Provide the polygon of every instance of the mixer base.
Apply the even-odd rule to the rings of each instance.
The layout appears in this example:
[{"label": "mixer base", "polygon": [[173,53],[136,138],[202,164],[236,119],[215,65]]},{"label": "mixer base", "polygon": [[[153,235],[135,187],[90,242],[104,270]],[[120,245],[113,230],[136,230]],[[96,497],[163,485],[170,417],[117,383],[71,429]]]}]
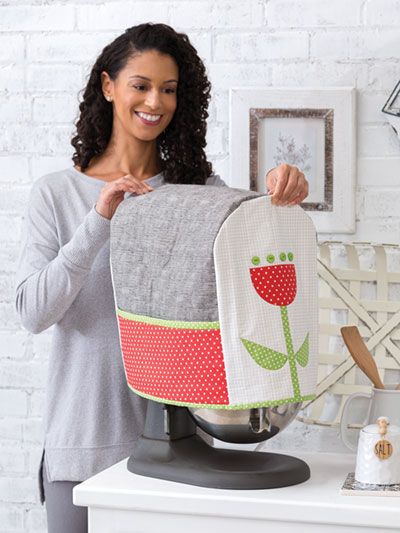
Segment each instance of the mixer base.
[{"label": "mixer base", "polygon": [[260,489],[284,487],[301,483],[309,479],[310,473],[308,465],[303,461],[297,458],[282,454],[213,448],[207,444],[197,435],[173,441],[152,440],[142,437],[137,441],[134,451],[128,461],[128,470],[133,473],[145,476],[205,487],[225,489]]},{"label": "mixer base", "polygon": [[172,406],[150,401],[149,402],[144,433],[134,445],[133,453],[128,461],[127,467],[130,472],[145,476],[205,487],[227,489],[258,489],[275,488],[299,484],[309,479],[311,471],[305,462],[297,458],[282,454],[215,448],[207,444],[196,432],[196,425],[186,408]]}]

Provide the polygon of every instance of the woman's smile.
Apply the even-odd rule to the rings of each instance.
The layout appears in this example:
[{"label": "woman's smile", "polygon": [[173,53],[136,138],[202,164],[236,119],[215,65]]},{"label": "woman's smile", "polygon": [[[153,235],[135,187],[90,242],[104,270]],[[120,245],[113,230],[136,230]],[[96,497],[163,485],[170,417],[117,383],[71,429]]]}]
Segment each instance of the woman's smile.
[{"label": "woman's smile", "polygon": [[163,115],[157,114],[152,114],[135,111],[135,115],[139,118],[142,123],[146,125],[151,125],[151,126],[160,124]]}]

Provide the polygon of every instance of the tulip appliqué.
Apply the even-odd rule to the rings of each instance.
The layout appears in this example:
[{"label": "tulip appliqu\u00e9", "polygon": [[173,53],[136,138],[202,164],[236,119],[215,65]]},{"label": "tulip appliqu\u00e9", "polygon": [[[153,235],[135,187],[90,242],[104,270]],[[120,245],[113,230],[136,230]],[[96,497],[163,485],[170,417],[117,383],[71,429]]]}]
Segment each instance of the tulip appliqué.
[{"label": "tulip appliqu\u00e9", "polygon": [[[294,395],[293,401],[301,401],[300,389],[297,368],[298,363],[302,368],[307,366],[309,359],[309,333],[305,339],[298,351],[294,351],[288,316],[287,308],[295,299],[297,290],[295,265],[291,263],[283,263],[287,260],[294,261],[293,253],[280,252],[279,258],[283,264],[272,264],[265,266],[258,266],[261,258],[254,256],[252,260],[254,267],[249,269],[252,283],[258,295],[265,301],[280,308],[283,331],[287,350],[286,354],[245,339],[241,338],[242,343],[255,362],[262,367],[269,370],[280,370],[288,361],[290,369]],[[275,263],[275,256],[271,254],[266,257],[268,263]]]}]

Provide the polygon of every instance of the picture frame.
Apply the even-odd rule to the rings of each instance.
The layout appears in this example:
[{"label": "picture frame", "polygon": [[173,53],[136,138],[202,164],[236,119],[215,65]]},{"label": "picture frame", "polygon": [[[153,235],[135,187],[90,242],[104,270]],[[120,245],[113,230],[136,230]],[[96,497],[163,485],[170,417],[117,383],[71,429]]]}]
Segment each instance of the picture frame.
[{"label": "picture frame", "polygon": [[297,166],[304,174],[309,183],[309,196],[300,205],[311,217],[319,233],[355,233],[355,194],[356,152],[355,87],[300,88],[276,87],[272,88],[258,87],[235,87],[230,89],[229,101],[230,113],[230,186],[266,193],[265,177],[268,171],[284,162]]}]

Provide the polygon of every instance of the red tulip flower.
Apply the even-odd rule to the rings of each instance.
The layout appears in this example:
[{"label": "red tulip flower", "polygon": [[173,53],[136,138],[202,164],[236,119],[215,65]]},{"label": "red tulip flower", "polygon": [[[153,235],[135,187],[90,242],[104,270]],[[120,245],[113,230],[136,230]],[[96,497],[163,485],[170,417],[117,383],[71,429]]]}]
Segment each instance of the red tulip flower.
[{"label": "red tulip flower", "polygon": [[294,264],[279,264],[274,265],[250,268],[251,279],[254,287],[257,293],[262,299],[271,304],[279,307],[286,306],[292,303],[296,295],[296,273]]},{"label": "red tulip flower", "polygon": [[[309,354],[309,334],[296,352],[294,350],[287,308],[295,299],[297,292],[296,274],[295,265],[291,263],[283,263],[274,265],[258,266],[249,269],[252,283],[258,295],[269,304],[280,307],[283,332],[287,350],[286,354],[243,338],[241,340],[244,346],[255,362],[262,367],[271,370],[280,370],[288,361],[289,363],[293,387],[293,396],[290,400],[296,402],[302,401],[296,363],[303,367],[308,364]],[[293,255],[290,251],[287,256],[283,251],[279,256],[281,261],[293,261]],[[259,265],[261,259],[255,255],[252,259],[253,265]],[[275,262],[275,256],[271,254],[267,256],[267,261],[271,263]]]}]

